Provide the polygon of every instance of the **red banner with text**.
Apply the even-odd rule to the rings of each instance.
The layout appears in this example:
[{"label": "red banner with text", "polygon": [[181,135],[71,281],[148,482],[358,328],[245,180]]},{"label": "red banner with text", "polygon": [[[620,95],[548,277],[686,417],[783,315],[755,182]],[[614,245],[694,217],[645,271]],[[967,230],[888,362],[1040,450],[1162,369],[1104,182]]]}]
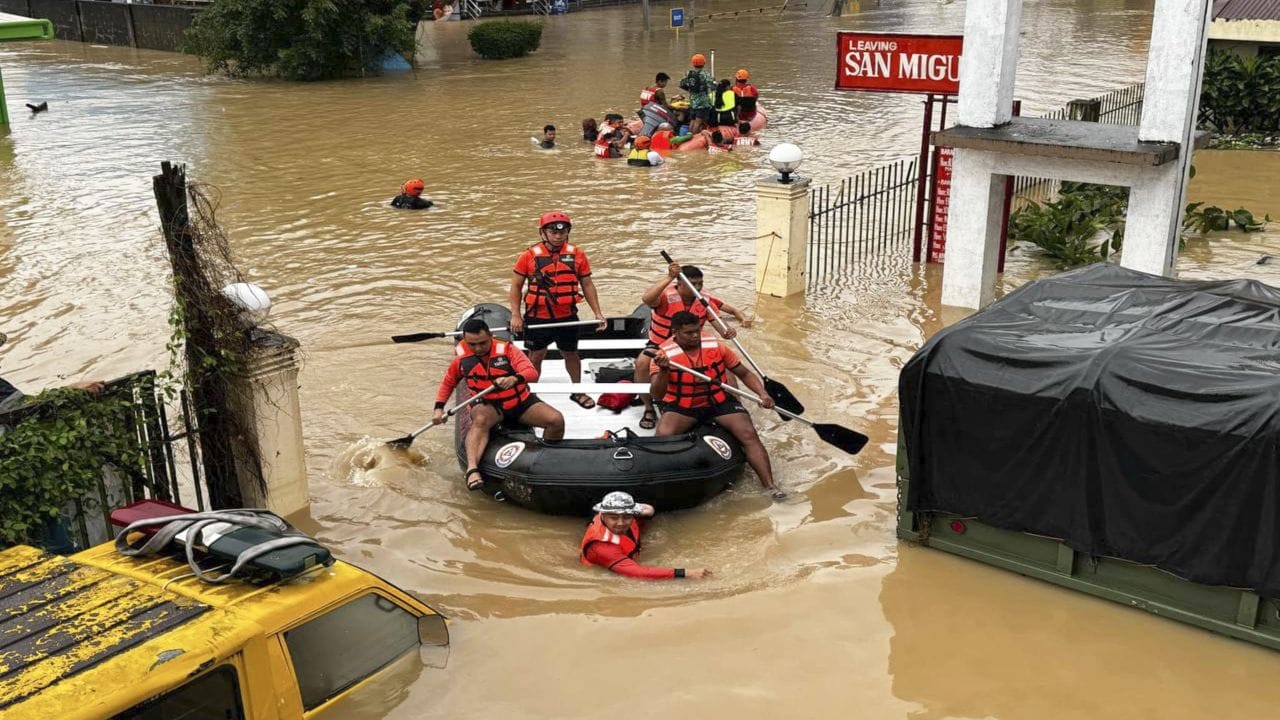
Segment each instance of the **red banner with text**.
[{"label": "red banner with text", "polygon": [[873,33],[839,32],[838,36],[836,89],[891,92],[931,93],[953,95],[959,92],[959,64],[964,36],[947,36]]},{"label": "red banner with text", "polygon": [[934,172],[932,193],[933,199],[927,262],[932,263],[944,263],[950,191],[952,176],[953,148],[943,146],[934,148]]}]

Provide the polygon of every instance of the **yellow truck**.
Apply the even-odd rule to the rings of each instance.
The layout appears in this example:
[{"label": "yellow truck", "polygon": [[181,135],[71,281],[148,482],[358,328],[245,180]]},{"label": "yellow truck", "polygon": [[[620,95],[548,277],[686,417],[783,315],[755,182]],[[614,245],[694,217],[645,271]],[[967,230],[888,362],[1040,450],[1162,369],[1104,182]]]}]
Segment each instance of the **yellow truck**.
[{"label": "yellow truck", "polygon": [[208,584],[193,576],[187,562],[172,556],[127,557],[109,542],[65,558],[20,545],[0,553],[0,720],[69,720],[74,718],[287,720],[316,717],[398,659],[425,646],[447,647],[448,636],[443,617],[415,598],[370,573],[340,561],[314,567],[295,577],[274,582]]}]

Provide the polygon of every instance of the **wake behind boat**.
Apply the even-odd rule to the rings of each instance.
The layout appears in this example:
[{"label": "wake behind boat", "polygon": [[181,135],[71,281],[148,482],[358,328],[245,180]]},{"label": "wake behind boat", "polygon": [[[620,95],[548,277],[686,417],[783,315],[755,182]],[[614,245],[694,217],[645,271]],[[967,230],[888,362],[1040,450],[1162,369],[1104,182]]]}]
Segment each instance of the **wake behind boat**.
[{"label": "wake behind boat", "polygon": [[[522,506],[544,513],[587,515],[605,493],[621,490],[662,510],[693,507],[713,497],[739,477],[746,459],[741,447],[729,432],[716,425],[700,425],[686,434],[657,438],[653,431],[639,428],[642,410],[638,403],[617,413],[601,407],[584,409],[568,398],[571,393],[648,392],[647,384],[618,383],[619,379],[631,380],[635,358],[645,346],[650,309],[642,305],[626,318],[615,318],[603,333],[584,326],[579,348],[583,361],[584,383],[571,383],[560,354],[554,347],[543,362],[541,376],[531,391],[565,415],[566,438],[555,442],[543,442],[538,431],[519,426],[494,428],[480,465],[487,493],[500,495]],[[492,328],[507,327],[511,311],[498,304],[480,304],[465,313],[458,324],[472,318],[482,319]],[[463,440],[471,426],[469,415],[461,412],[454,431],[459,467],[466,468]],[[463,382],[455,392],[456,402],[464,402],[472,395]],[[494,332],[496,339],[511,340],[508,332]],[[523,350],[523,341],[513,341]]]}]

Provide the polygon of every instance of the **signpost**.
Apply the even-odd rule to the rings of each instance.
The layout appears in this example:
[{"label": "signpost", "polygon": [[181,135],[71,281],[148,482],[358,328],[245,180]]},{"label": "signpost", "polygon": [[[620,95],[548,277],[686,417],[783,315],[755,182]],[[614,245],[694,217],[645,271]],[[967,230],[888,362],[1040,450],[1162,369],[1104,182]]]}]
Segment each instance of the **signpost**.
[{"label": "signpost", "polygon": [[[913,235],[913,262],[920,262],[922,254],[930,143],[934,102],[942,103],[940,126],[945,126],[946,105],[959,90],[959,65],[963,47],[963,36],[924,35],[885,33],[840,32],[837,36],[836,60],[837,64],[835,88],[839,90],[926,94],[920,153],[917,163],[918,174]],[[947,214],[950,191],[952,148],[935,148],[932,211],[928,262],[941,262],[944,257]]]},{"label": "signpost", "polygon": [[677,40],[679,35],[679,30],[685,23],[685,12],[683,8],[672,8],[670,12],[670,25],[675,31]]}]

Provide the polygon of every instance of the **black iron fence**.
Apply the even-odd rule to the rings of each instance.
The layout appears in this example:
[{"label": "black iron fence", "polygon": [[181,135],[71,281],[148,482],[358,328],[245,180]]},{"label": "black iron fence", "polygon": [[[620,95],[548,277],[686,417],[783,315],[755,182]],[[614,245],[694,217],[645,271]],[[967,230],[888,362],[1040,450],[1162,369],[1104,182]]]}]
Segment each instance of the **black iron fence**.
[{"label": "black iron fence", "polygon": [[[131,374],[107,383],[99,401],[111,411],[111,426],[126,434],[137,453],[129,453],[105,467],[88,494],[70,501],[59,518],[52,520],[42,540],[49,549],[64,552],[82,549],[106,540],[114,534],[108,515],[112,509],[147,497],[205,509],[205,500],[188,413],[186,392],[176,394],[182,403],[179,409],[182,430],[176,432],[170,428],[165,391],[158,385],[156,371],[148,370]],[[14,427],[25,421],[47,419],[48,407],[39,401],[0,415],[0,426]],[[182,478],[174,446],[183,439],[187,440],[185,456],[191,461],[189,477]]]},{"label": "black iron fence", "polygon": [[814,188],[810,193],[809,230],[807,257],[807,275],[809,287],[813,287],[846,264],[874,254],[911,248],[912,221],[916,196],[917,164],[916,159],[905,159],[845,179],[836,184]]}]

